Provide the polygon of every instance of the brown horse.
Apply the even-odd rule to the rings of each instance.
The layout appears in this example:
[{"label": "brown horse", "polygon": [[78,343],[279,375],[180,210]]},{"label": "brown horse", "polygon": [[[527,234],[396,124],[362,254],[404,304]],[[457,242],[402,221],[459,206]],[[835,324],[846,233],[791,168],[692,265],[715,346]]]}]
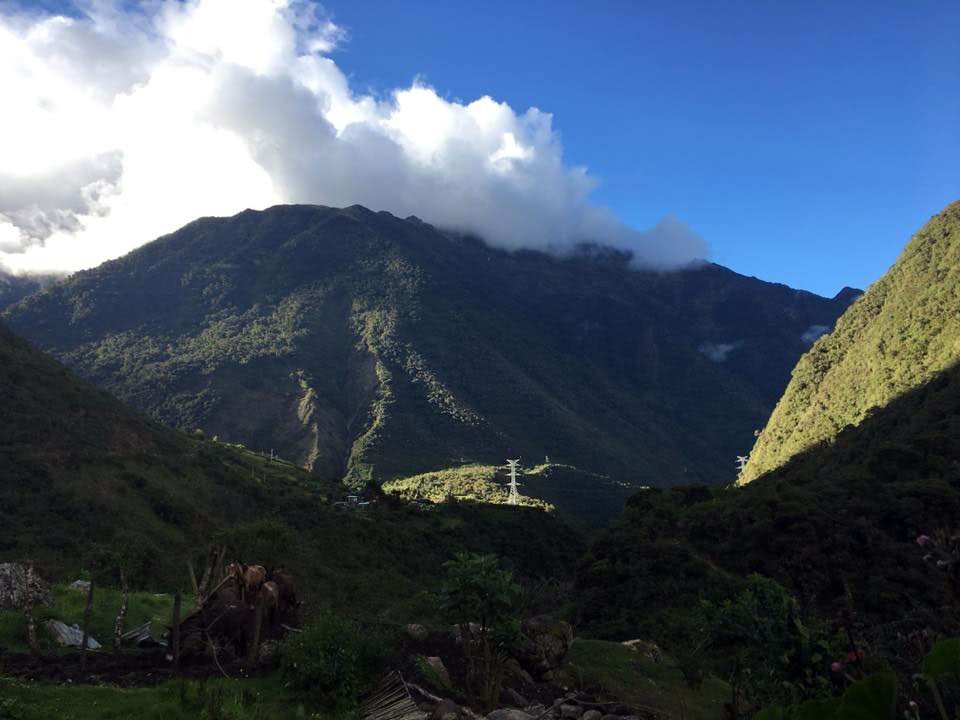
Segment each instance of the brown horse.
[{"label": "brown horse", "polygon": [[270,628],[276,628],[280,597],[280,592],[276,583],[272,581],[267,581],[261,586],[259,594],[261,599],[264,616],[268,621]]},{"label": "brown horse", "polygon": [[261,586],[267,579],[267,574],[265,568],[261,565],[248,565],[241,563],[233,562],[228,567],[228,574],[234,578],[241,594],[241,599],[251,605],[255,599],[259,591]]},{"label": "brown horse", "polygon": [[279,592],[279,608],[281,612],[285,612],[290,609],[295,609],[298,605],[296,597],[296,589],[293,575],[283,566],[270,569],[269,579],[275,583]]}]

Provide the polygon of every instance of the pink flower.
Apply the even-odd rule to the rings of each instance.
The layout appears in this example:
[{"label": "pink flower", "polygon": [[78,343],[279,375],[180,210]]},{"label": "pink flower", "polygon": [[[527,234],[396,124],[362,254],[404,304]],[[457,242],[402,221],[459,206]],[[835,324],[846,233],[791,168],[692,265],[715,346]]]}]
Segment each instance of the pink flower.
[{"label": "pink flower", "polygon": [[931,538],[925,534],[920,534],[916,539],[916,543],[921,546],[925,545],[931,542]]},{"label": "pink flower", "polygon": [[844,664],[839,661],[835,661],[831,663],[830,669],[834,673],[839,673],[843,672],[844,668]]}]

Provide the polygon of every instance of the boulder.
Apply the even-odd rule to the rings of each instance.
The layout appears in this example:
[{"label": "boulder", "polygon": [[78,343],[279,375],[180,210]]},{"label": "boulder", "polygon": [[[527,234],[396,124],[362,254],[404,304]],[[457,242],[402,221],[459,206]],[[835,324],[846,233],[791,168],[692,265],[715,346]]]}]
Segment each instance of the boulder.
[{"label": "boulder", "polygon": [[511,658],[506,661],[504,668],[504,677],[507,684],[512,687],[524,687],[536,684],[533,678],[515,659]]},{"label": "boulder", "polygon": [[90,586],[90,581],[82,580],[78,579],[66,586],[68,590],[80,592],[85,594],[89,592]]},{"label": "boulder", "polygon": [[518,659],[523,667],[536,677],[541,677],[546,673],[560,667],[573,640],[573,630],[570,624],[548,615],[541,615],[523,621],[521,628],[524,638],[523,646]]},{"label": "boulder", "polygon": [[499,699],[501,704],[511,707],[521,709],[525,709],[529,705],[529,701],[516,691],[509,687],[502,687],[500,693]]},{"label": "boulder", "polygon": [[421,624],[409,624],[405,626],[405,633],[413,640],[419,642],[425,641],[429,635],[428,630]]},{"label": "boulder", "polygon": [[458,720],[461,714],[461,708],[451,700],[445,698],[435,707],[431,715],[431,720]]},{"label": "boulder", "polygon": [[[58,620],[50,619],[45,625],[48,631],[56,642],[62,646],[75,647],[81,647],[83,640],[83,632],[79,625],[74,625],[70,626],[63,622]],[[99,649],[101,646],[93,637],[88,635],[87,640],[87,649]]]},{"label": "boulder", "polygon": [[[0,563],[0,609],[17,610],[23,608],[26,600],[26,586],[27,566],[19,563]],[[41,605],[54,606],[54,596],[48,584],[42,580],[35,568],[31,585],[33,605]]]},{"label": "boulder", "polygon": [[503,708],[492,711],[486,715],[486,720],[534,720],[534,717],[518,709],[507,708]]},{"label": "boulder", "polygon": [[451,683],[450,677],[448,671],[440,657],[434,657],[425,657],[424,661],[431,672],[435,673],[441,685],[449,687]]},{"label": "boulder", "polygon": [[646,642],[640,639],[624,641],[621,644],[626,647],[642,654],[648,659],[656,663],[662,662],[663,658],[662,652],[656,644]]},{"label": "boulder", "polygon": [[584,712],[583,708],[578,705],[572,704],[561,704],[559,708],[560,716],[563,720],[579,720]]},{"label": "boulder", "polygon": [[602,714],[599,710],[591,709],[585,711],[581,717],[581,720],[601,720]]}]

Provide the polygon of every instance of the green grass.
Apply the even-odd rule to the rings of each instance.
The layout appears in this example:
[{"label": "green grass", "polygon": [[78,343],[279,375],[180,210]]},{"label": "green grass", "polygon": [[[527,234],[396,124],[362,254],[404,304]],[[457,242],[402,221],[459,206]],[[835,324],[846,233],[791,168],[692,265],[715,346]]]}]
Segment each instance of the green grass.
[{"label": "green grass", "polygon": [[659,662],[655,662],[619,643],[577,638],[572,645],[563,670],[582,689],[597,693],[601,700],[614,700],[626,703],[640,709],[651,709],[668,717],[690,720],[718,720],[724,717],[723,703],[730,698],[730,690],[727,684],[709,675],[698,689],[691,689],[686,683],[681,672],[668,655]]},{"label": "green grass", "polygon": [[70,685],[34,682],[0,678],[0,720],[127,720],[133,718],[149,720],[279,720],[294,717],[308,717],[298,703],[290,698],[282,687],[277,675],[265,678],[230,680],[215,678],[204,681],[172,680],[155,687],[137,688],[122,688],[106,685]]},{"label": "green grass", "polygon": [[[636,488],[608,477],[566,465],[551,463],[521,469],[518,478],[521,505],[536,507],[558,514],[562,519],[585,532],[595,531],[606,526],[622,513],[625,500]],[[504,505],[508,500],[508,477],[501,467],[473,463],[388,481],[381,486],[386,493],[408,499],[426,499],[438,504],[449,498]]]},{"label": "green grass", "polygon": [[[461,500],[498,504],[506,504],[509,497],[506,476],[503,471],[493,465],[469,464],[462,466],[424,473],[405,478],[388,481],[382,485],[384,492],[408,499],[425,499],[439,504],[449,498]],[[520,505],[537,507],[550,512],[554,509],[552,505],[521,493]]]},{"label": "green grass", "polygon": [[[51,607],[37,604],[34,615],[42,651],[47,652],[59,650],[59,646],[52,640],[43,625],[50,619],[60,620],[69,625],[77,624],[82,628],[83,619],[87,597],[86,593],[67,589],[66,584],[56,584],[53,588],[56,603]],[[123,631],[134,629],[147,621],[152,621],[151,632],[153,637],[158,640],[163,632],[163,626],[170,621],[173,601],[171,595],[145,592],[131,592]],[[89,633],[95,639],[106,649],[111,648],[115,620],[120,607],[121,595],[120,590],[95,586]],[[0,611],[0,645],[10,651],[27,652],[25,620],[21,611]],[[64,649],[70,653],[74,649]]]}]

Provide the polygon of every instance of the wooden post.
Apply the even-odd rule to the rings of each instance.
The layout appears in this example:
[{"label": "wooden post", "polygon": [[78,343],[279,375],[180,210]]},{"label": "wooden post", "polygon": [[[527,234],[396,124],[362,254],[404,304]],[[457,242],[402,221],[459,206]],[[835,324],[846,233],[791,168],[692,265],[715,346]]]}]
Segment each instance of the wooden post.
[{"label": "wooden post", "polygon": [[215,550],[212,546],[208,549],[204,558],[205,562],[205,566],[201,578],[199,585],[199,595],[201,598],[205,597],[210,581],[216,554]]},{"label": "wooden post", "polygon": [[174,673],[179,675],[180,649],[180,621],[181,599],[181,593],[179,589],[175,592],[171,629],[172,641],[173,667]]},{"label": "wooden post", "polygon": [[86,664],[86,657],[87,647],[89,640],[89,625],[92,608],[95,582],[93,576],[91,576],[83,622],[83,629],[81,649],[81,672],[85,672]]},{"label": "wooden post", "polygon": [[116,619],[114,631],[114,650],[118,655],[121,651],[121,639],[123,632],[124,623],[128,607],[129,597],[129,591],[126,576],[122,565],[119,569],[122,595],[120,608]]},{"label": "wooden post", "polygon": [[225,545],[221,547],[220,551],[217,556],[216,565],[215,570],[216,568],[217,573],[221,579],[226,575],[224,563],[226,551],[227,549]]},{"label": "wooden post", "polygon": [[187,565],[195,598],[195,606],[199,608],[202,604],[200,592],[193,567],[192,562],[188,560]]},{"label": "wooden post", "polygon": [[35,624],[33,614],[33,594],[32,589],[34,577],[34,565],[33,560],[26,560],[26,581],[24,605],[24,613],[28,644],[32,653],[39,656],[39,646],[37,641]]},{"label": "wooden post", "polygon": [[252,641],[248,650],[248,655],[246,661],[246,665],[248,669],[252,669],[256,664],[258,656],[260,640],[263,612],[263,592],[257,594],[255,605],[255,611],[253,633]]}]

